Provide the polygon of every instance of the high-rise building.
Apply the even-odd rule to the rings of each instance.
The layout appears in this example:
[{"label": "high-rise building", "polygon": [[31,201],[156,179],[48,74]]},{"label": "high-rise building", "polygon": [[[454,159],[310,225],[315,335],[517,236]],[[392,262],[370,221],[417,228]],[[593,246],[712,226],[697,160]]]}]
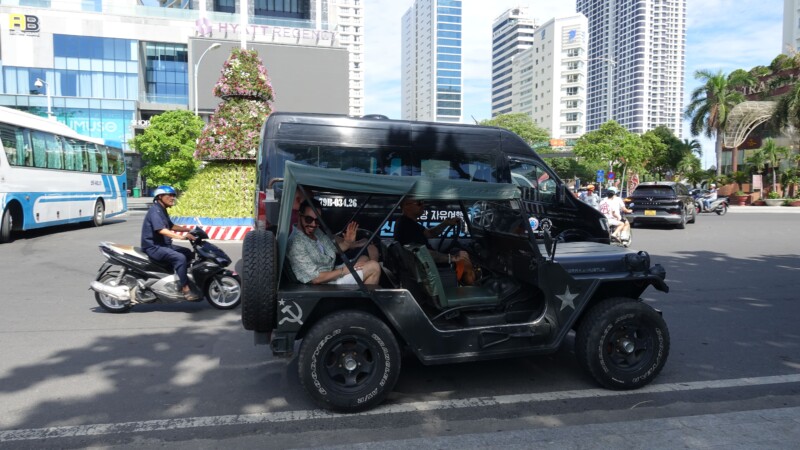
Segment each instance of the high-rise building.
[{"label": "high-rise building", "polygon": [[492,27],[492,116],[512,112],[511,62],[516,54],[530,47],[533,40],[535,30],[537,26],[535,20],[530,17],[528,7],[518,6],[507,10],[494,21]]},{"label": "high-rise building", "polygon": [[632,132],[640,133],[664,125],[680,137],[682,121],[685,57],[686,0],[576,0],[576,9],[588,18],[589,34],[587,101],[587,131],[594,130],[609,119],[613,119]]},{"label": "high-rise building", "polygon": [[800,50],[800,0],[784,0],[783,27],[783,37],[781,51],[786,54],[793,54]]},{"label": "high-rise building", "polygon": [[514,56],[512,65],[511,112],[528,114],[538,126],[549,131],[550,137],[558,139],[576,139],[585,132],[586,96],[586,87],[587,19],[582,13],[570,16],[552,19],[538,27],[530,47]]},{"label": "high-rise building", "polygon": [[461,122],[463,108],[462,55],[462,28],[461,24],[462,8],[462,0],[417,0],[402,17],[401,52],[402,69],[401,80],[401,114],[403,119],[444,122]]}]

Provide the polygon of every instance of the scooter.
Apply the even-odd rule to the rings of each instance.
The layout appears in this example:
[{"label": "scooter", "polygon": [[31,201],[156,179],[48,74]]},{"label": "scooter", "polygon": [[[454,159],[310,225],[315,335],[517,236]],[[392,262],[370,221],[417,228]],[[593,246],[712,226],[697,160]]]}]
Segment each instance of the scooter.
[{"label": "scooter", "polygon": [[[613,234],[617,227],[616,225],[611,225],[609,228],[609,237],[611,245],[613,245],[628,248],[632,241],[632,234],[633,228],[631,225],[628,229],[627,233],[619,239],[615,238]],[[630,222],[623,214],[623,221]]]},{"label": "scooter", "polygon": [[[126,313],[136,304],[151,303],[175,303],[187,301],[182,293],[178,278],[169,264],[153,261],[139,248],[107,242],[102,242],[99,247],[100,251],[107,260],[100,268],[95,279],[90,285],[90,289],[94,291],[97,303],[105,310],[112,313]],[[241,280],[238,274],[225,268],[232,262],[223,250],[207,241],[208,237],[207,233],[198,227],[189,232],[196,238],[191,243],[195,256],[189,263],[188,274],[190,289],[197,294],[202,294],[214,308],[225,310],[235,308],[241,301]]]},{"label": "scooter", "polygon": [[710,203],[708,208],[704,208],[703,197],[699,197],[695,199],[695,205],[697,213],[709,213],[713,212],[720,216],[726,214],[728,210],[729,202],[727,197],[719,197],[715,200]]}]

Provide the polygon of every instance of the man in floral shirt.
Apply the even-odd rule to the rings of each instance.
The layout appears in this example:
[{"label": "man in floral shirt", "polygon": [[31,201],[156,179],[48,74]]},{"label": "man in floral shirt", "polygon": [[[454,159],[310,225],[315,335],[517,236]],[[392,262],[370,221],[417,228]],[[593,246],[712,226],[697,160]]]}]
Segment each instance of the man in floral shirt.
[{"label": "man in floral shirt", "polygon": [[[321,212],[321,205],[314,199],[314,209],[308,201],[304,201],[300,206],[298,215],[297,232],[291,234],[288,244],[288,261],[295,276],[301,283],[322,284],[353,284],[357,283],[345,265],[335,266],[336,250],[334,242],[319,229],[319,221],[313,209]],[[354,264],[357,274],[365,284],[378,284],[381,270],[378,262],[370,260],[366,255],[362,255]],[[343,239],[340,243],[343,252],[354,246],[358,225],[355,221],[347,225]]]}]

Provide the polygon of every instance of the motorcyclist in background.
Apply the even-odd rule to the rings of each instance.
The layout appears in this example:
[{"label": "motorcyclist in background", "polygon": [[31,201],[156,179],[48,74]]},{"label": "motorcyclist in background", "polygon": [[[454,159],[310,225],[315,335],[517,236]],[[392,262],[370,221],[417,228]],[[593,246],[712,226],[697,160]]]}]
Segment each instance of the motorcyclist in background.
[{"label": "motorcyclist in background", "polygon": [[630,224],[628,220],[624,218],[624,213],[630,213],[634,212],[626,207],[623,200],[617,196],[617,191],[615,187],[610,187],[606,192],[606,198],[600,202],[599,210],[606,216],[610,225],[617,226],[611,236],[616,239],[623,241],[628,240],[630,235]]},{"label": "motorcyclist in background", "polygon": [[187,273],[187,267],[193,256],[192,250],[171,244],[173,239],[182,239],[195,240],[194,236],[189,234],[181,235],[176,232],[189,232],[193,228],[174,224],[170,219],[167,209],[174,206],[177,193],[171,186],[161,185],[154,192],[153,204],[149,209],[144,219],[141,235],[141,248],[152,260],[169,263],[178,276],[182,293],[187,301],[196,301],[201,298],[190,289]]},{"label": "motorcyclist in background", "polygon": [[704,210],[708,210],[711,203],[717,200],[718,196],[716,186],[716,184],[711,183],[708,193],[704,194],[702,201]]}]

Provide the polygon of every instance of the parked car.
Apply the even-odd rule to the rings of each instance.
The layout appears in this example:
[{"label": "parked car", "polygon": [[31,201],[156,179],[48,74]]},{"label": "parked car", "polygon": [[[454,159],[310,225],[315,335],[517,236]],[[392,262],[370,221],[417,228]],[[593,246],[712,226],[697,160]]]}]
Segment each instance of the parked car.
[{"label": "parked car", "polygon": [[677,182],[645,182],[638,185],[631,195],[624,199],[626,206],[634,212],[628,216],[634,225],[651,223],[660,224],[673,224],[680,229],[685,228],[686,223],[694,223],[696,219],[696,210],[694,204],[694,199],[685,185]]},{"label": "parked car", "polygon": [[[596,242],[558,242],[549,232],[535,233],[541,224],[524,209],[521,189],[511,184],[360,173],[314,167],[286,161],[276,231],[256,229],[245,236],[242,249],[242,322],[245,329],[253,331],[256,344],[270,344],[273,356],[291,357],[298,348],[297,369],[301,385],[321,407],[346,412],[362,411],[378,405],[392,390],[402,368],[401,349],[406,349],[426,365],[486,360],[558,352],[570,331],[575,330],[575,355],[580,365],[602,386],[611,389],[635,389],[650,383],[662,369],[668,357],[670,341],[667,326],[660,313],[640,298],[649,286],[667,293],[664,268],[651,262],[648,253]],[[382,275],[379,284],[301,284],[297,279],[287,249],[294,194],[299,189],[306,199],[355,198],[350,216],[362,226],[362,214],[382,215],[363,234],[379,246]],[[377,236],[408,195],[425,202],[428,215],[444,219],[455,206],[462,220],[428,243],[439,252],[467,251],[478,275],[472,285],[457,285],[451,265],[436,266],[426,245],[406,245]],[[317,211],[318,226],[330,240],[346,225],[327,211]],[[336,248],[344,263],[342,273],[355,273],[354,261]]]}]

